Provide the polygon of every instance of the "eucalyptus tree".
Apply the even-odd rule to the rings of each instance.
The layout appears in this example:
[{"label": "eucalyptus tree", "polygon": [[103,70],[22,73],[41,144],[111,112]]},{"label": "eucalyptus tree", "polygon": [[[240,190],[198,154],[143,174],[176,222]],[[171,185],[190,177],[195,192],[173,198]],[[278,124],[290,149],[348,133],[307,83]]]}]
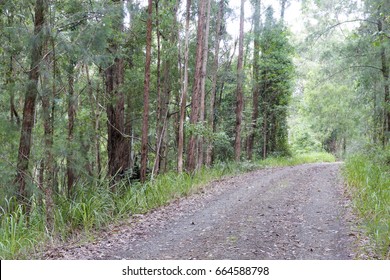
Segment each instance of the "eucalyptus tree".
[{"label": "eucalyptus tree", "polygon": [[235,141],[234,145],[235,153],[235,160],[238,161],[240,160],[241,152],[241,127],[242,123],[243,101],[243,88],[244,76],[243,67],[244,45],[244,8],[245,0],[241,0],[240,16],[239,35],[239,49],[237,67],[237,78],[236,101],[236,107],[235,111],[236,115],[235,136]]},{"label": "eucalyptus tree", "polygon": [[123,31],[123,22],[124,18],[123,3],[121,0],[113,0],[114,8],[114,15],[111,15],[110,21],[113,35],[109,40],[108,52],[112,55],[112,59],[109,65],[104,69],[105,87],[105,91],[108,99],[106,111],[107,115],[108,138],[107,142],[108,158],[108,175],[112,178],[118,178],[119,175],[127,170],[129,163],[128,146],[129,142],[124,135],[125,133],[125,95],[122,88],[121,88],[124,82],[124,61],[120,54],[121,45],[117,38],[121,38]]},{"label": "eucalyptus tree", "polygon": [[151,53],[152,43],[152,25],[153,17],[152,19],[153,5],[153,1],[149,0],[148,3],[147,23],[146,44],[146,56],[145,67],[144,90],[143,100],[144,104],[143,116],[142,129],[142,135],[141,158],[141,169],[140,178],[142,182],[146,181],[147,164],[148,156],[148,146],[149,114],[149,102],[150,80]]},{"label": "eucalyptus tree", "polygon": [[[199,118],[201,87],[202,89],[202,71],[204,55],[203,51],[204,47],[204,43],[205,31],[204,26],[206,22],[206,9],[208,0],[200,0],[198,10],[197,37],[196,51],[195,70],[193,86],[192,92],[191,103],[190,125],[195,126],[198,124]],[[197,135],[194,133],[192,133],[188,142],[187,155],[186,168],[189,173],[195,171],[198,157],[197,156]]]},{"label": "eucalyptus tree", "polygon": [[47,22],[46,13],[48,5],[47,0],[37,0],[35,4],[34,12],[34,31],[30,56],[31,64],[28,76],[28,81],[25,93],[25,97],[23,111],[23,115],[19,148],[17,166],[16,182],[18,186],[18,196],[21,201],[28,199],[26,187],[27,182],[30,178],[29,173],[29,166],[30,154],[32,146],[32,132],[35,120],[36,102],[38,94],[38,84],[40,73],[40,69],[43,56],[43,49],[47,39],[44,30],[45,25]]},{"label": "eucalyptus tree", "polygon": [[[225,12],[225,0],[220,0],[219,2],[215,30],[214,54],[212,74],[212,80],[211,91],[210,95],[208,116],[209,130],[213,133],[215,133],[215,111],[217,88],[218,77],[219,65],[220,43],[221,42],[222,24]],[[213,141],[209,141],[207,146],[206,157],[206,165],[209,166],[212,164],[213,156]]]},{"label": "eucalyptus tree", "polygon": [[253,50],[253,57],[252,94],[252,105],[253,107],[251,125],[251,130],[247,142],[247,156],[250,161],[253,155],[253,150],[255,138],[255,135],[258,135],[257,131],[257,126],[259,115],[259,108],[260,82],[260,50],[261,14],[261,0],[255,0],[253,4],[254,5],[253,20],[254,29]]},{"label": "eucalyptus tree", "polygon": [[189,49],[189,38],[190,16],[191,0],[186,0],[186,18],[185,22],[184,57],[184,63],[182,88],[181,89],[180,105],[179,128],[178,127],[179,132],[178,139],[178,149],[177,168],[178,172],[183,172],[183,165],[184,143],[184,126],[186,105],[187,97],[188,85]]},{"label": "eucalyptus tree", "polygon": [[156,18],[157,56],[157,71],[156,75],[157,83],[156,133],[155,157],[152,174],[158,174],[161,169],[166,171],[168,160],[168,148],[169,124],[171,116],[172,107],[175,98],[180,99],[174,94],[179,92],[178,85],[179,75],[178,66],[179,54],[178,37],[180,33],[178,18],[178,12],[180,1],[156,1]]}]

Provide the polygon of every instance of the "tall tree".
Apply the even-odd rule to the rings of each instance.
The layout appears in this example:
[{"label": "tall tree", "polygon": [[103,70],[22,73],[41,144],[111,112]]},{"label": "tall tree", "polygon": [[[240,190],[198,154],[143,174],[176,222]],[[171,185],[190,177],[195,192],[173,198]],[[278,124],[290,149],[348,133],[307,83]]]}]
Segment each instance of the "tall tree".
[{"label": "tall tree", "polygon": [[240,24],[239,35],[239,50],[237,68],[237,78],[236,101],[236,107],[235,111],[236,115],[235,138],[234,151],[235,149],[235,160],[238,161],[240,160],[241,152],[241,127],[242,123],[243,103],[243,81],[244,77],[243,66],[244,44],[244,8],[245,0],[241,0]]},{"label": "tall tree", "polygon": [[[53,150],[54,144],[54,124],[55,108],[56,86],[56,58],[55,39],[52,34],[47,34],[49,40],[46,40],[44,47],[44,53],[46,53],[44,59],[45,70],[44,68],[45,75],[42,75],[42,83],[40,96],[42,104],[43,121],[44,131],[44,155],[41,166],[45,170],[42,170],[43,178],[42,190],[45,196],[46,219],[47,227],[51,230],[53,226],[54,216],[54,209],[53,194],[55,187],[55,163]],[[50,26],[54,26],[53,18],[55,11],[51,10],[52,6],[48,12],[50,20],[48,23]],[[51,71],[52,75],[49,74]]]},{"label": "tall tree", "polygon": [[68,196],[70,196],[73,190],[73,187],[75,183],[76,179],[75,157],[74,152],[72,146],[74,139],[74,129],[76,114],[76,98],[74,92],[74,71],[75,65],[73,61],[70,61],[68,68],[68,147],[69,151],[67,157],[67,178]]},{"label": "tall tree", "polygon": [[22,125],[18,155],[17,166],[16,182],[18,186],[18,198],[23,201],[27,198],[26,184],[29,177],[29,161],[32,144],[32,132],[35,120],[36,100],[38,93],[38,83],[40,72],[40,63],[42,62],[43,54],[43,46],[45,45],[46,35],[42,31],[46,23],[46,18],[47,4],[46,0],[36,0],[35,6],[34,27],[34,36],[32,39],[32,44],[30,57],[31,61],[31,65],[28,76],[28,81],[25,94]]},{"label": "tall tree", "polygon": [[163,97],[161,91],[161,35],[162,31],[160,31],[160,18],[159,20],[160,15],[159,10],[160,0],[155,0],[155,15],[156,13],[155,19],[157,43],[157,85],[157,99],[156,122],[156,137],[155,152],[156,150],[155,162],[153,168],[152,174],[156,174],[159,172],[160,162],[160,152],[161,142],[163,137],[164,121],[163,111],[164,103]]},{"label": "tall tree", "polygon": [[[196,52],[195,71],[192,95],[190,123],[193,126],[197,125],[199,120],[199,109],[200,103],[201,85],[202,77],[203,55],[204,26],[206,19],[206,8],[207,0],[199,0],[199,4],[197,32],[197,43]],[[196,169],[197,155],[197,135],[193,132],[190,137],[187,150],[187,158],[186,167],[187,171],[192,172]]]},{"label": "tall tree", "polygon": [[[202,53],[203,51],[202,71],[201,76],[200,102],[199,123],[204,127],[205,113],[205,100],[206,80],[207,72],[208,50],[209,32],[210,22],[210,18],[211,0],[207,0],[207,6],[205,26],[204,29],[203,48]],[[197,165],[199,169],[203,165],[204,151],[204,139],[202,134],[198,138],[198,161]]]},{"label": "tall tree", "polygon": [[[384,129],[383,146],[385,146],[388,144],[390,136],[390,100],[389,81],[390,83],[389,76],[389,64],[387,56],[387,51],[385,45],[385,37],[383,33],[384,32],[383,27],[383,18],[378,18],[377,26],[378,28],[378,33],[380,37],[380,41],[381,45],[380,49],[381,65],[381,70],[383,78],[384,90],[384,114],[383,125]],[[379,9],[379,15],[381,12]]]},{"label": "tall tree", "polygon": [[[108,101],[106,106],[108,133],[107,147],[108,155],[108,177],[115,179],[111,181],[111,187],[115,187],[115,181],[128,169],[129,161],[129,142],[126,138],[125,131],[125,96],[123,91],[124,75],[124,61],[120,54],[120,44],[118,41],[118,37],[111,37],[109,44],[109,53],[113,55],[113,60],[109,66],[104,70],[105,85],[105,89]],[[121,34],[123,31],[123,20],[124,16],[123,11],[123,4],[122,0],[112,0],[116,10],[117,11],[113,17],[112,22],[112,27],[114,34],[117,33]]]},{"label": "tall tree", "polygon": [[144,105],[143,112],[142,135],[141,152],[141,169],[140,178],[143,183],[146,179],[147,168],[148,150],[148,133],[149,103],[149,99],[150,77],[151,55],[152,37],[152,22],[153,2],[152,0],[148,0],[148,14],[147,23],[146,46],[145,74],[144,79],[144,90],[143,101]]},{"label": "tall tree", "polygon": [[[220,0],[217,18],[215,33],[215,38],[214,55],[212,75],[212,86],[210,95],[209,114],[209,128],[214,134],[215,130],[214,122],[215,116],[215,104],[217,88],[218,71],[219,65],[219,53],[221,37],[221,23],[223,18],[224,12],[224,7],[225,5],[224,0]],[[213,158],[213,142],[209,141],[207,148],[206,157],[206,165],[209,166],[211,165]]]},{"label": "tall tree", "polygon": [[259,115],[259,107],[260,85],[260,39],[261,7],[261,0],[255,0],[254,6],[253,21],[254,29],[253,52],[253,75],[252,98],[252,106],[253,106],[251,127],[251,131],[248,137],[247,148],[247,155],[249,160],[251,160],[253,155],[254,140],[257,128],[257,123]]},{"label": "tall tree", "polygon": [[169,113],[169,105],[171,102],[171,93],[173,90],[175,85],[176,67],[174,67],[177,62],[178,57],[176,53],[177,47],[177,33],[178,35],[177,12],[180,4],[178,0],[173,1],[168,1],[168,3],[162,3],[164,10],[163,14],[170,13],[169,17],[165,16],[165,20],[161,21],[161,30],[157,30],[157,34],[162,33],[163,37],[162,52],[162,82],[161,89],[157,89],[158,95],[158,104],[156,124],[156,155],[154,163],[153,174],[158,174],[160,169],[164,169],[166,165],[166,155],[168,151],[167,146],[168,127],[170,114]]},{"label": "tall tree", "polygon": [[178,151],[177,168],[178,172],[183,172],[183,163],[184,141],[184,122],[186,110],[186,105],[188,86],[188,72],[189,50],[189,28],[190,20],[191,0],[186,0],[186,18],[185,31],[184,62],[183,81],[183,85],[181,89],[180,105],[179,128],[178,147]]}]

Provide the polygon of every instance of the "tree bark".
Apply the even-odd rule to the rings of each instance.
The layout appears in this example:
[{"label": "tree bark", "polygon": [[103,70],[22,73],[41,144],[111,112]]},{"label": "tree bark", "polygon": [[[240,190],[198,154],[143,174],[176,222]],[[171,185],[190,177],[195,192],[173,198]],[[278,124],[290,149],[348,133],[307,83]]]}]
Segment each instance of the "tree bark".
[{"label": "tree bark", "polygon": [[[199,118],[200,95],[201,89],[201,81],[203,61],[203,54],[204,26],[206,14],[206,0],[199,0],[198,22],[197,31],[197,44],[196,53],[195,72],[193,88],[192,93],[191,111],[190,120],[190,124],[194,126],[198,124]],[[197,149],[196,145],[197,141],[197,135],[192,133],[189,140],[187,152],[187,157],[186,168],[188,172],[192,172],[196,169],[197,155],[196,157]]]},{"label": "tree bark", "polygon": [[[110,43],[109,50],[115,57],[113,63],[104,72],[106,93],[108,101],[106,109],[107,113],[108,139],[107,145],[108,155],[108,176],[113,179],[110,182],[110,187],[114,189],[116,183],[122,176],[124,172],[128,169],[129,161],[129,147],[128,142],[125,136],[125,97],[122,87],[124,80],[124,59],[117,56],[119,46],[113,38]],[[114,30],[117,32],[123,32],[123,8],[120,6],[120,12],[114,20]],[[122,1],[113,0],[114,3],[119,3],[118,5],[122,5]]]},{"label": "tree bark", "polygon": [[239,47],[239,51],[237,69],[237,79],[236,102],[236,111],[235,109],[236,116],[235,139],[235,143],[234,147],[235,151],[235,160],[238,161],[240,160],[241,152],[241,127],[242,123],[243,101],[243,91],[242,87],[244,75],[243,70],[243,52],[244,52],[243,48],[244,26],[244,6],[245,0],[241,0],[240,24]]},{"label": "tree bark", "polygon": [[[383,146],[387,145],[389,141],[390,131],[390,102],[389,79],[389,69],[387,55],[385,46],[381,46],[380,56],[381,56],[382,73],[384,85],[384,114],[383,125],[384,129],[383,142]],[[380,35],[383,31],[383,23],[381,19],[379,19],[378,22],[378,32]],[[384,42],[381,43],[384,44]]]},{"label": "tree bark", "polygon": [[[20,123],[20,118],[18,112],[17,112],[14,99],[15,99],[14,88],[13,89],[14,83],[13,77],[14,73],[14,58],[13,54],[10,54],[9,61],[9,65],[8,70],[6,76],[6,83],[10,96],[10,119],[12,124],[14,122],[14,118],[16,119],[16,123],[19,127]],[[8,26],[12,27],[13,23],[13,15],[12,13],[7,17],[8,19]],[[12,44],[12,40],[10,35],[8,38],[10,46]]]},{"label": "tree bark", "polygon": [[268,134],[268,123],[267,121],[268,117],[267,106],[268,106],[267,102],[263,102],[263,126],[262,130],[263,134],[263,150],[262,148],[263,159],[266,159],[267,157],[268,152],[267,148],[268,138],[267,140]]},{"label": "tree bark", "polygon": [[[162,66],[162,84],[159,89],[160,93],[158,98],[157,127],[156,131],[157,136],[156,141],[156,156],[153,169],[153,175],[157,175],[160,171],[160,169],[165,168],[166,159],[165,155],[167,152],[167,135],[169,119],[169,105],[171,102],[171,95],[173,83],[172,74],[172,65],[177,64],[177,56],[171,54],[169,50],[177,48],[177,12],[179,5],[179,1],[176,0],[174,4],[167,10],[174,15],[173,16],[172,28],[169,32],[168,40],[165,40],[163,45],[166,53]],[[160,79],[161,72],[157,78]],[[160,31],[156,32],[159,34]]]},{"label": "tree bark", "polygon": [[[215,127],[214,123],[215,117],[215,105],[217,85],[218,76],[219,60],[219,51],[221,27],[221,23],[224,13],[224,1],[222,0],[219,3],[219,8],[217,17],[216,28],[214,52],[213,70],[212,79],[212,86],[210,99],[209,110],[209,129],[215,134]],[[213,142],[209,141],[207,148],[206,157],[206,165],[209,166],[212,164],[213,154]]]},{"label": "tree bark", "polygon": [[70,197],[73,190],[73,186],[75,182],[76,176],[76,171],[74,167],[74,154],[72,145],[74,138],[74,125],[76,114],[76,102],[74,92],[74,64],[72,60],[69,65],[68,72],[68,131],[68,143],[67,166],[67,177],[68,197]]},{"label": "tree bark", "polygon": [[183,166],[184,134],[184,122],[186,110],[186,103],[188,87],[188,71],[189,49],[189,28],[190,16],[191,0],[187,0],[186,5],[186,14],[185,37],[185,42],[184,63],[183,84],[182,91],[180,99],[180,108],[179,127],[178,148],[178,152],[177,169],[180,174],[183,170]]},{"label": "tree bark", "polygon": [[42,37],[41,31],[45,23],[45,0],[37,0],[35,6],[34,31],[34,37],[32,41],[33,42],[31,50],[31,67],[29,72],[27,88],[26,89],[23,112],[23,116],[20,140],[18,154],[16,179],[15,180],[18,187],[18,199],[21,201],[26,201],[27,197],[26,184],[29,176],[28,171],[30,154],[32,143],[32,130],[34,125],[34,121],[36,105],[36,100],[38,93],[38,81],[40,73],[39,65],[42,59],[42,52],[45,39]]},{"label": "tree bark", "polygon": [[85,68],[86,75],[88,86],[88,90],[89,98],[92,110],[93,119],[92,122],[92,126],[94,129],[94,146],[95,152],[94,152],[96,167],[96,174],[99,179],[100,179],[102,167],[101,169],[101,163],[100,140],[99,132],[100,128],[100,120],[99,97],[99,91],[97,88],[97,93],[95,97],[93,94],[93,89],[92,82],[90,78],[89,69],[88,65],[86,63]]},{"label": "tree bark", "polygon": [[[42,59],[46,65],[46,69],[49,70],[52,64],[52,73],[51,78],[48,73],[41,76],[41,96],[44,133],[44,147],[43,166],[43,182],[42,186],[45,197],[46,223],[46,227],[50,230],[52,230],[54,225],[54,207],[53,194],[55,187],[55,163],[53,151],[54,139],[54,122],[55,110],[56,84],[56,55],[55,42],[53,37],[50,37],[50,44],[49,40],[45,40],[44,49],[43,47],[44,53],[51,54],[46,56]],[[49,13],[50,17],[50,24],[52,27],[54,23],[52,20],[54,17],[51,10]],[[51,46],[51,51],[48,50]]]},{"label": "tree bark", "polygon": [[[207,11],[205,25],[204,29],[203,48],[202,53],[203,51],[203,57],[202,68],[201,79],[200,102],[199,123],[204,127],[205,113],[205,89],[207,72],[208,50],[209,27],[210,25],[210,16],[211,0],[207,0]],[[204,151],[204,138],[202,134],[198,138],[198,161],[197,165],[199,169],[203,165]]]},{"label": "tree bark", "polygon": [[260,33],[261,0],[257,0],[255,3],[254,18],[254,39],[253,43],[254,45],[253,50],[254,48],[253,59],[253,74],[252,103],[253,107],[252,116],[251,130],[250,134],[248,138],[247,151],[248,160],[252,160],[253,154],[254,141],[257,128],[257,120],[259,116],[259,107],[260,85]]},{"label": "tree bark", "polygon": [[143,100],[144,104],[143,113],[142,138],[141,149],[141,172],[140,177],[142,183],[146,181],[148,149],[148,126],[149,104],[149,98],[150,76],[151,55],[152,33],[152,13],[153,5],[152,0],[148,0],[148,14],[147,25],[146,48],[145,75],[144,80],[144,93]]},{"label": "tree bark", "polygon": [[[159,1],[155,1],[155,9],[156,19],[155,21],[156,25],[157,47],[157,100],[156,123],[156,138],[155,151],[156,149],[155,161],[152,173],[154,174],[158,174],[160,165],[160,152],[161,142],[164,124],[163,123],[164,116],[163,113],[163,109],[164,103],[161,91],[161,38],[159,22]],[[165,74],[165,70],[166,66],[165,61],[164,66],[164,74]],[[164,83],[166,83],[165,78],[167,77],[164,75],[164,79]]]}]

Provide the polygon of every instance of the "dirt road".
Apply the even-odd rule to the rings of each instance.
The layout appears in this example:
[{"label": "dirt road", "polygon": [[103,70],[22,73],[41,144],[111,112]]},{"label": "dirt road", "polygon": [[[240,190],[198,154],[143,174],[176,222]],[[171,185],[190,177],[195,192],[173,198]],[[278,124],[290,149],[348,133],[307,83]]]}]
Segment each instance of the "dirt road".
[{"label": "dirt road", "polygon": [[351,231],[351,223],[347,208],[348,202],[343,195],[343,186],[339,175],[341,163],[330,164],[310,164],[291,167],[265,169],[218,181],[205,188],[203,192],[174,202],[167,206],[145,215],[132,216],[127,223],[110,229],[94,243],[78,246],[67,246],[53,250],[47,254],[44,258],[67,259],[349,259],[354,257],[353,251],[354,235]]}]

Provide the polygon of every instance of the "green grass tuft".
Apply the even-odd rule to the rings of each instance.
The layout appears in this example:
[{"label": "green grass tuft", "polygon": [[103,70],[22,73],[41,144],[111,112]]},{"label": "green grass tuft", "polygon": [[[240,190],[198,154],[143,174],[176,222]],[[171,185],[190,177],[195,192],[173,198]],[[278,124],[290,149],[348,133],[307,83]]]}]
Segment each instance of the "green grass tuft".
[{"label": "green grass tuft", "polygon": [[344,175],[352,193],[354,205],[363,219],[365,227],[373,242],[378,255],[382,258],[390,258],[390,167],[386,156],[382,156],[384,152],[379,152],[374,155],[355,155],[347,159],[344,170]]}]

